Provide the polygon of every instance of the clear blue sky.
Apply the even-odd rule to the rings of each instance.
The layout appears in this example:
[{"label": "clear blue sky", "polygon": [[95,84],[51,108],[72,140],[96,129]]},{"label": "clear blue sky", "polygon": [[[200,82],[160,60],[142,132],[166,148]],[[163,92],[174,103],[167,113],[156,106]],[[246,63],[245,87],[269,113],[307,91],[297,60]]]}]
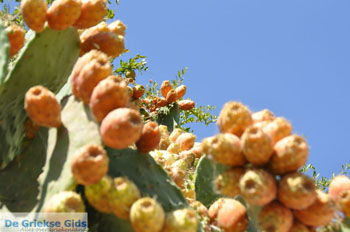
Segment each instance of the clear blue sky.
[{"label": "clear blue sky", "polygon": [[[342,164],[350,161],[350,123],[349,119],[350,113],[350,0],[295,0],[291,1],[271,0],[248,0],[196,1],[181,0],[173,1],[149,0],[145,1],[133,0],[121,0],[115,16],[128,26],[126,41],[131,53],[122,58],[127,58],[131,55],[142,54],[148,57],[150,71],[138,79],[144,84],[150,79],[160,81],[173,78],[178,70],[184,67],[190,68],[184,79],[189,91],[187,96],[193,99],[200,105],[215,105],[218,109],[213,113],[218,114],[223,104],[229,100],[242,101],[254,111],[269,108],[277,115],[285,117],[293,123],[295,133],[303,135],[307,138],[311,149],[309,162],[315,165],[322,175],[330,176],[332,172],[338,172]],[[193,125],[199,140],[218,132],[216,126]]]}]

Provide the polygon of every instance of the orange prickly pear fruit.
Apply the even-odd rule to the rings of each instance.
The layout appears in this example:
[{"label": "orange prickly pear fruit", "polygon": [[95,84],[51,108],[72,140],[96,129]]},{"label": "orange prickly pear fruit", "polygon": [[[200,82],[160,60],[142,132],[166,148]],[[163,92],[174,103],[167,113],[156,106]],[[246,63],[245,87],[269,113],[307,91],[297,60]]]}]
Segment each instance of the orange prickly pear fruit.
[{"label": "orange prickly pear fruit", "polygon": [[169,133],[167,126],[163,125],[159,125],[159,129],[161,138],[159,144],[159,149],[162,150],[166,150],[170,144]]},{"label": "orange prickly pear fruit", "polygon": [[90,205],[91,205],[97,210],[104,213],[113,213],[110,205],[111,201],[110,200],[111,190],[113,186],[113,182],[112,178],[108,176],[104,176],[97,184],[94,184],[85,186],[84,190],[85,196],[87,199]]},{"label": "orange prickly pear fruit", "polygon": [[192,209],[186,208],[182,209],[179,209],[169,213],[166,218],[164,226],[162,232],[197,232],[198,226],[198,219],[196,213],[197,212]]},{"label": "orange prickly pear fruit", "polygon": [[136,142],[136,146],[138,150],[142,153],[147,153],[157,148],[161,139],[161,136],[159,128],[157,123],[151,121],[146,123],[143,127],[140,139]]},{"label": "orange prickly pear fruit", "polygon": [[77,98],[82,100],[85,104],[89,103],[91,95],[94,89],[100,81],[106,78],[111,75],[112,71],[112,67],[106,54],[96,50],[92,50],[79,58],[74,67],[70,77],[72,86],[72,92]]},{"label": "orange prickly pear fruit", "polygon": [[107,14],[108,10],[106,4],[106,0],[81,0],[82,4],[80,17],[75,21],[74,26],[79,29],[84,29],[89,28],[96,25],[102,21],[103,19]]},{"label": "orange prickly pear fruit", "polygon": [[316,187],[313,180],[305,175],[297,172],[283,176],[279,182],[278,195],[278,200],[282,203],[287,207],[291,209],[297,210],[301,210],[306,208],[313,204],[316,199]]},{"label": "orange prickly pear fruit", "polygon": [[186,150],[190,150],[194,145],[196,138],[196,136],[194,134],[190,133],[183,133],[176,139],[176,143],[180,145],[180,149],[183,151]]},{"label": "orange prickly pear fruit", "polygon": [[182,100],[178,102],[179,108],[182,110],[190,110],[194,108],[195,106],[195,102],[191,100]]},{"label": "orange prickly pear fruit", "polygon": [[25,96],[25,100],[24,105],[25,110],[30,119],[36,124],[40,126],[47,127],[60,127],[62,123],[61,120],[61,107],[58,101],[55,96],[51,91],[46,88],[42,86],[34,86],[28,90]]},{"label": "orange prickly pear fruit", "polygon": [[12,24],[6,28],[7,35],[10,46],[10,56],[13,56],[17,54],[20,49],[24,46],[25,38],[25,30],[19,26],[15,24]]},{"label": "orange prickly pear fruit", "polygon": [[219,115],[217,123],[221,132],[224,133],[230,133],[239,136],[241,136],[245,129],[252,124],[253,121],[252,118],[250,110],[244,105],[242,103],[236,102],[229,102],[224,105],[224,106],[222,110]]},{"label": "orange prickly pear fruit", "polygon": [[217,177],[214,183],[216,191],[223,195],[230,197],[234,197],[240,194],[240,191],[239,182],[241,178],[244,174],[246,169],[242,168],[231,168],[217,176]]},{"label": "orange prickly pear fruit", "polygon": [[203,218],[208,217],[209,217],[208,212],[208,210],[206,206],[205,206],[199,201],[193,200],[195,201],[190,202],[190,206],[196,211],[199,216]]},{"label": "orange prickly pear fruit", "polygon": [[63,191],[52,196],[49,200],[44,206],[42,212],[47,213],[80,213],[85,212],[85,208],[84,203],[80,195],[77,193],[70,191]]},{"label": "orange prickly pear fruit", "polygon": [[344,175],[338,175],[340,176],[336,176],[331,182],[329,186],[329,190],[328,193],[330,197],[334,200],[338,200],[338,199],[343,191],[350,190],[350,178]]},{"label": "orange prickly pear fruit", "polygon": [[156,100],[155,104],[156,108],[158,108],[166,106],[168,103],[166,99],[162,97],[163,98],[155,98]]},{"label": "orange prickly pear fruit", "polygon": [[169,91],[166,97],[167,103],[169,104],[174,102],[178,99],[176,91],[172,89],[172,90]]},{"label": "orange prickly pear fruit", "polygon": [[291,211],[287,208],[277,202],[273,202],[269,204],[264,206],[260,212],[258,216],[258,221],[259,227],[262,232],[289,232],[291,227],[292,227],[293,221],[293,215]]},{"label": "orange prickly pear fruit", "polygon": [[144,94],[145,90],[144,86],[142,85],[137,85],[133,87],[133,98],[135,99],[139,99]]},{"label": "orange prickly pear fruit", "polygon": [[108,26],[106,22],[102,22],[94,26],[89,28],[83,31],[80,35],[80,42],[83,43],[89,38],[99,33],[104,32],[109,32],[109,30]]},{"label": "orange prickly pear fruit", "polygon": [[275,178],[270,174],[262,169],[251,169],[247,171],[241,178],[239,182],[240,190],[241,194],[247,202],[253,205],[257,205],[261,206],[265,205],[269,203],[275,199],[277,194],[277,188]]},{"label": "orange prickly pear fruit", "polygon": [[134,70],[130,69],[126,71],[125,74],[124,73],[126,79],[128,79],[135,80],[136,76],[136,72]]},{"label": "orange prickly pear fruit", "polygon": [[252,125],[253,126],[248,127],[245,131],[241,137],[241,140],[242,150],[247,160],[254,165],[259,166],[261,166],[267,163],[272,155],[274,150],[273,151],[273,146],[271,140],[269,136],[263,132],[263,130],[256,126]]},{"label": "orange prickly pear fruit", "polygon": [[168,146],[167,151],[174,154],[179,154],[181,152],[180,145],[175,143],[172,143]]},{"label": "orange prickly pear fruit", "polygon": [[133,109],[125,108],[118,108],[118,109],[111,111],[103,120],[101,124],[100,131],[101,136],[104,143],[108,146],[117,149],[124,149],[133,144],[139,139],[142,133],[143,123],[142,117],[139,112]]},{"label": "orange prickly pear fruit", "polygon": [[277,143],[280,140],[290,135],[291,135],[292,129],[292,125],[286,119],[281,117],[277,117],[272,121],[266,124],[262,124],[264,125],[263,128],[262,128],[265,133],[270,136],[273,145]]},{"label": "orange prickly pear fruit", "polygon": [[291,135],[283,139],[276,143],[274,147],[275,153],[272,157],[269,163],[270,170],[275,174],[284,174],[290,172],[296,171],[306,163],[308,156],[308,147],[307,143],[304,138],[297,135]]},{"label": "orange prickly pear fruit", "polygon": [[145,197],[138,200],[132,205],[130,213],[130,221],[133,228],[136,232],[160,232],[163,227],[165,219],[165,214],[163,209],[161,205],[155,200],[149,197]]},{"label": "orange prickly pear fruit", "polygon": [[191,153],[194,154],[195,158],[199,158],[203,156],[204,154],[203,152],[201,143],[197,142],[195,142],[193,147],[190,150]]},{"label": "orange prickly pear fruit", "polygon": [[182,86],[178,86],[175,90],[177,98],[175,99],[177,100],[183,98],[186,93],[186,91],[187,87],[184,85],[180,85]]},{"label": "orange prickly pear fruit", "polygon": [[246,159],[241,151],[241,147],[239,138],[232,134],[227,133],[223,134],[219,134],[215,136],[204,139],[202,143],[202,149],[204,153],[212,156],[214,160],[222,164],[230,166],[241,166],[246,163]]},{"label": "orange prickly pear fruit", "polygon": [[350,218],[350,190],[346,190],[342,192],[341,193],[338,199],[337,198],[337,202],[341,210],[346,216]]},{"label": "orange prickly pear fruit", "polygon": [[58,30],[64,30],[73,25],[77,19],[78,19],[81,13],[81,1],[79,0],[57,0],[52,3],[52,4],[50,8],[48,9],[47,14],[47,18],[48,24],[51,29]]},{"label": "orange prickly pear fruit", "polygon": [[269,110],[268,109],[264,109],[264,110],[259,111],[252,114],[253,123],[257,123],[265,121],[271,121],[275,119],[275,117],[273,113]]},{"label": "orange prickly pear fruit", "polygon": [[86,185],[97,184],[106,174],[108,170],[109,159],[105,151],[101,146],[95,145],[87,145],[81,150],[78,153],[77,152],[73,158],[71,167],[72,173],[77,183],[82,185]]},{"label": "orange prickly pear fruit", "polygon": [[102,121],[108,113],[115,109],[124,107],[128,106],[130,98],[129,95],[127,85],[123,80],[121,80],[116,76],[110,76],[98,83],[96,87],[94,88],[91,96],[89,105],[92,112],[95,118],[98,122]]},{"label": "orange prickly pear fruit", "polygon": [[290,232],[312,232],[312,230],[311,230],[305,225],[295,219],[294,218],[293,224],[289,231]]},{"label": "orange prickly pear fruit", "polygon": [[175,143],[177,139],[180,135],[184,133],[185,132],[181,129],[177,128],[175,128],[171,133],[169,137],[170,141],[173,143]]},{"label": "orange prickly pear fruit", "polygon": [[126,36],[125,35],[125,31],[127,28],[125,24],[121,21],[119,20],[117,20],[108,25],[108,27],[109,31],[110,31],[118,35]]},{"label": "orange prickly pear fruit", "polygon": [[315,190],[317,191],[317,195],[316,199],[312,205],[311,205],[307,208],[303,210],[299,210],[295,211],[294,212],[295,217],[304,224],[310,226],[323,226],[328,224],[333,218],[336,211],[336,209],[334,201],[325,193],[320,190]]},{"label": "orange prickly pear fruit", "polygon": [[166,80],[162,82],[160,90],[163,97],[167,97],[167,93],[168,94],[171,89],[172,91],[172,86],[169,80]]},{"label": "orange prickly pear fruit", "polygon": [[44,30],[45,22],[46,22],[47,4],[45,0],[23,0],[21,1],[21,5],[20,7],[23,19],[29,28],[36,32],[41,32]]}]

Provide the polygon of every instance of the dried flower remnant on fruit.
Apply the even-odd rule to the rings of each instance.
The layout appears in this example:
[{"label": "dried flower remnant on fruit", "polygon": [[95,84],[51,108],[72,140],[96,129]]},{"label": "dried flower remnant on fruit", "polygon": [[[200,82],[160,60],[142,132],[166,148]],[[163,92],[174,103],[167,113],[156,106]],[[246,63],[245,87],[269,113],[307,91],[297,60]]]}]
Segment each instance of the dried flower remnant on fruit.
[{"label": "dried flower remnant on fruit", "polygon": [[240,194],[240,191],[239,182],[241,178],[244,174],[246,169],[242,168],[231,168],[217,176],[217,177],[214,182],[215,187],[216,191],[223,195],[230,197],[234,197]]},{"label": "dried flower remnant on fruit", "polygon": [[194,134],[190,133],[183,133],[176,139],[176,143],[179,144],[180,148],[180,150],[184,151],[185,150],[190,150],[194,145],[196,138],[196,136]]},{"label": "dried flower remnant on fruit", "polygon": [[110,207],[113,212],[116,216],[125,220],[129,218],[130,211],[133,203],[137,201],[141,196],[141,195],[137,187],[133,182],[128,179],[124,177],[116,177],[118,178],[114,178],[113,183],[111,190],[110,197]]},{"label": "dried flower remnant on fruit", "polygon": [[246,171],[240,180],[239,185],[241,194],[244,198],[248,202],[253,205],[257,205],[261,206],[265,205],[269,203],[275,199],[277,194],[277,189],[276,182],[273,176],[267,172],[261,169],[251,169]]},{"label": "dried flower remnant on fruit", "polygon": [[145,197],[140,199],[133,204],[131,208],[130,217],[130,221],[133,228],[136,232],[160,232],[163,227],[165,219],[165,214],[163,209],[159,203],[155,200],[149,197]]},{"label": "dried flower remnant on fruit", "polygon": [[142,153],[147,153],[157,148],[159,145],[161,138],[161,136],[159,128],[157,123],[151,121],[146,123],[143,127],[140,139],[136,142],[137,149]]},{"label": "dried flower remnant on fruit", "polygon": [[142,131],[143,125],[143,121],[141,116],[139,112],[135,110],[127,108],[120,108],[110,112],[103,120],[101,124],[100,131],[101,136],[104,143],[108,146],[117,149],[123,149],[133,144],[140,138]]},{"label": "dried flower remnant on fruit", "polygon": [[250,110],[244,105],[242,103],[236,102],[229,102],[224,105],[224,106],[222,110],[219,115],[217,123],[221,132],[224,133],[231,133],[240,136],[248,126],[250,126],[253,122]]},{"label": "dried flower remnant on fruit", "polygon": [[48,24],[51,29],[58,30],[64,30],[73,25],[79,17],[81,13],[81,1],[79,0],[55,0],[50,7],[47,12],[47,18]]},{"label": "dried flower remnant on fruit", "polygon": [[300,173],[295,172],[295,173],[288,174],[282,177],[279,183],[278,194],[278,200],[282,203],[287,207],[296,210],[301,210],[306,208],[310,206],[316,199],[316,187],[313,180],[305,175]]},{"label": "dried flower remnant on fruit", "polygon": [[289,232],[291,227],[292,227],[293,221],[293,215],[291,211],[287,208],[277,202],[273,202],[269,204],[264,206],[260,212],[258,216],[258,221],[259,227],[262,232]]},{"label": "dried flower remnant on fruit", "polygon": [[186,93],[187,87],[184,85],[180,85],[182,86],[178,86],[175,90],[177,98],[176,100],[183,98]]},{"label": "dried flower remnant on fruit", "polygon": [[25,110],[30,119],[35,123],[40,126],[47,127],[60,127],[62,123],[61,120],[61,107],[58,101],[55,96],[51,91],[46,88],[42,86],[34,86],[28,90],[25,96],[25,100],[24,105]]},{"label": "dried flower remnant on fruit", "polygon": [[185,208],[183,209],[179,209],[171,212],[167,215],[164,226],[162,232],[197,232],[198,226],[198,220],[196,214],[196,213],[193,209]]},{"label": "dried flower remnant on fruit", "polygon": [[269,110],[268,109],[264,109],[264,110],[259,111],[252,114],[252,118],[254,123],[257,123],[265,121],[271,121],[275,119],[275,115]]},{"label": "dried flower remnant on fruit", "polygon": [[91,205],[97,210],[104,213],[112,213],[112,210],[110,206],[110,199],[111,191],[113,184],[113,180],[109,176],[105,176],[96,184],[94,184],[85,186],[84,190],[85,196],[87,199],[90,205]]},{"label": "dried flower remnant on fruit", "polygon": [[96,25],[102,21],[103,19],[107,14],[108,10],[106,4],[106,0],[82,0],[81,12],[80,16],[76,21],[74,24],[75,27],[79,29],[85,29]]},{"label": "dried flower remnant on fruit", "polygon": [[108,113],[115,109],[120,108],[127,107],[130,99],[128,91],[127,85],[124,81],[120,80],[120,77],[114,76],[110,76],[98,83],[98,84],[94,89],[91,96],[89,105],[92,112],[95,118],[98,122],[102,121]]},{"label": "dried flower remnant on fruit", "polygon": [[333,201],[327,194],[322,192],[321,190],[317,190],[317,195],[316,199],[312,205],[307,208],[303,210],[294,211],[294,214],[296,218],[304,224],[310,226],[323,226],[328,224],[333,218],[336,211],[335,203]]},{"label": "dried flower remnant on fruit", "polygon": [[143,95],[145,91],[145,90],[144,86],[140,85],[137,85],[133,87],[133,97],[134,99],[138,99],[143,96]]},{"label": "dried flower remnant on fruit", "polygon": [[278,142],[274,147],[275,152],[270,161],[269,166],[271,170],[274,174],[284,174],[290,172],[296,171],[306,163],[308,156],[308,147],[307,143],[304,138],[297,135],[293,135],[286,137]]},{"label": "dried flower remnant on fruit", "polygon": [[167,103],[169,104],[174,102],[178,99],[176,91],[172,89],[172,90],[169,91],[166,97]]},{"label": "dried flower remnant on fruit", "polygon": [[71,169],[73,175],[75,179],[78,184],[86,185],[97,184],[106,174],[108,170],[109,159],[105,151],[100,145],[88,145],[84,147],[73,157]]},{"label": "dried flower remnant on fruit", "polygon": [[232,134],[227,133],[223,134],[219,134],[215,136],[204,139],[202,143],[202,149],[204,153],[212,156],[214,160],[222,164],[230,166],[241,166],[246,163],[246,159],[241,151],[241,147],[239,138]]},{"label": "dried flower remnant on fruit", "polygon": [[163,97],[167,97],[168,94],[171,89],[172,91],[172,87],[171,84],[169,80],[166,80],[162,82],[160,90]]},{"label": "dried flower remnant on fruit", "polygon": [[27,25],[29,28],[38,33],[43,31],[46,20],[47,6],[47,4],[45,0],[22,0],[20,8],[21,8],[21,13],[24,21]]},{"label": "dried flower remnant on fruit", "polygon": [[25,40],[25,30],[19,26],[15,24],[12,24],[6,28],[6,31],[8,39],[10,46],[9,54],[12,56],[16,55],[20,49],[24,46]]},{"label": "dried flower remnant on fruit", "polygon": [[268,123],[262,128],[265,133],[270,136],[271,140],[272,140],[272,144],[275,144],[280,140],[292,134],[292,126],[285,118],[279,117],[277,118],[276,118],[272,121]]},{"label": "dried flower remnant on fruit", "polygon": [[270,137],[263,132],[260,128],[253,125],[253,126],[248,127],[243,134],[241,138],[241,140],[242,150],[247,160],[254,165],[260,166],[266,164],[270,159],[273,153],[273,148],[272,143]]},{"label": "dried flower remnant on fruit", "polygon": [[333,200],[337,200],[340,196],[343,191],[350,190],[350,178],[344,175],[340,175],[338,176],[337,176],[330,182],[328,194]]},{"label": "dried flower remnant on fruit", "polygon": [[125,24],[121,21],[119,20],[117,20],[113,22],[108,25],[108,27],[109,31],[110,31],[118,35],[120,35],[125,36],[125,32],[127,28]]},{"label": "dried flower remnant on fruit", "polygon": [[47,213],[80,213],[85,212],[85,208],[84,203],[80,195],[74,192],[70,191],[64,191],[54,195],[50,198],[48,202],[46,202],[42,210],[42,212]]},{"label": "dried flower remnant on fruit", "polygon": [[192,110],[195,106],[195,102],[191,100],[182,100],[178,102],[179,108],[182,110]]},{"label": "dried flower remnant on fruit", "polygon": [[350,190],[346,190],[341,193],[337,201],[338,204],[341,210],[346,216],[350,218]]}]

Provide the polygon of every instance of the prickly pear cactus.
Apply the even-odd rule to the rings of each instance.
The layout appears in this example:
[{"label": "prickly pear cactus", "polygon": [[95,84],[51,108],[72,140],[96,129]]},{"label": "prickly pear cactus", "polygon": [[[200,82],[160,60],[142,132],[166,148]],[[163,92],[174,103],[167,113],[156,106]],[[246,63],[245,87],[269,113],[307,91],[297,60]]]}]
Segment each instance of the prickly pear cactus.
[{"label": "prickly pear cactus", "polygon": [[6,32],[5,31],[3,26],[1,24],[0,26],[0,83],[2,83],[4,79],[7,72],[8,57],[9,51],[9,45]]}]

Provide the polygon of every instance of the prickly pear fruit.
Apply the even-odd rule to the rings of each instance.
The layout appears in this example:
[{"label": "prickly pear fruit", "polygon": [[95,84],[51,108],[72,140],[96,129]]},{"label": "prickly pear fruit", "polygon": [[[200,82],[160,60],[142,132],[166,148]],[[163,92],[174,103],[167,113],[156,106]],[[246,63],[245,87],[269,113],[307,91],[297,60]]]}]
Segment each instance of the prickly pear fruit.
[{"label": "prickly pear fruit", "polygon": [[85,208],[84,203],[80,195],[74,192],[70,191],[63,191],[52,196],[49,200],[44,206],[42,210],[42,212],[49,213],[74,213],[85,212]]},{"label": "prickly pear fruit", "polygon": [[130,219],[133,229],[137,232],[160,232],[163,227],[165,219],[165,214],[163,209],[161,205],[155,200],[149,197],[145,197],[138,200],[132,205],[130,213]]},{"label": "prickly pear fruit", "polygon": [[198,224],[198,220],[196,214],[196,212],[192,209],[185,208],[183,209],[179,209],[169,213],[166,218],[165,222],[164,227],[161,232],[197,232]]},{"label": "prickly pear fruit", "polygon": [[141,195],[136,185],[128,179],[124,177],[116,177],[118,178],[114,178],[112,187],[110,195],[110,207],[114,214],[118,217],[124,219],[128,219],[129,217],[131,207],[134,202],[138,200],[141,196]]},{"label": "prickly pear fruit", "polygon": [[175,143],[178,137],[183,133],[185,132],[181,129],[177,128],[175,128],[171,133],[169,137],[170,141],[173,143]]},{"label": "prickly pear fruit", "polygon": [[167,151],[174,154],[179,154],[181,151],[180,145],[176,143],[172,143],[168,146]]},{"label": "prickly pear fruit", "polygon": [[100,131],[102,138],[103,142],[108,146],[117,149],[123,149],[133,144],[140,138],[142,131],[143,125],[143,121],[141,116],[139,112],[133,109],[125,108],[120,108],[110,112],[103,120],[101,124]]},{"label": "prickly pear fruit", "polygon": [[134,70],[130,69],[126,71],[125,74],[125,78],[128,79],[135,80],[136,76],[136,74]]},{"label": "prickly pear fruit", "polygon": [[103,19],[107,14],[108,10],[106,4],[106,0],[82,0],[81,13],[79,18],[75,21],[74,26],[79,29],[85,29],[96,25],[103,20]]},{"label": "prickly pear fruit", "polygon": [[87,39],[90,37],[102,32],[108,32],[110,31],[106,22],[102,22],[94,26],[89,28],[83,31],[80,35],[80,40],[82,43]]},{"label": "prickly pear fruit", "polygon": [[346,216],[350,218],[350,190],[345,190],[344,192],[343,190],[339,197],[337,201],[338,204],[341,210]]},{"label": "prickly pear fruit", "polygon": [[264,206],[260,212],[258,216],[258,222],[260,230],[260,231],[265,232],[289,232],[290,228],[292,227],[293,221],[293,216],[292,212],[281,204],[277,202],[273,202],[269,204]]},{"label": "prickly pear fruit", "polygon": [[248,225],[248,220],[246,212],[246,208],[238,201],[233,199],[225,198],[220,198],[210,206],[209,211],[209,216],[211,220],[216,225],[221,228],[225,232],[242,232],[246,230]]},{"label": "prickly pear fruit", "polygon": [[198,201],[195,200],[190,202],[190,206],[196,211],[199,217],[204,218],[209,217],[208,212],[208,210],[206,206],[205,206],[199,201]]},{"label": "prickly pear fruit", "polygon": [[197,142],[195,142],[193,147],[192,147],[190,151],[191,151],[191,153],[195,155],[195,158],[199,158],[203,156],[204,154],[204,152],[203,152],[201,143]]},{"label": "prickly pear fruit", "polygon": [[300,173],[295,172],[295,173],[288,174],[282,177],[279,183],[278,194],[278,200],[282,203],[287,207],[296,210],[301,210],[306,208],[313,204],[316,199],[316,188],[313,180],[305,175]]},{"label": "prickly pear fruit", "polygon": [[204,153],[212,156],[214,160],[222,164],[232,166],[241,166],[245,164],[246,160],[241,150],[240,141],[238,137],[232,134],[227,133],[223,134],[219,134],[215,136],[204,139],[202,143],[202,148]]},{"label": "prickly pear fruit", "polygon": [[95,49],[103,52],[110,57],[114,58],[120,55],[124,52],[125,48],[124,41],[124,37],[108,31],[109,32],[101,32],[95,35],[88,37],[85,41],[81,41],[80,47],[81,49],[81,55]]},{"label": "prickly pear fruit", "polygon": [[191,100],[182,100],[178,102],[179,108],[182,110],[192,110],[195,106],[195,102]]},{"label": "prickly pear fruit", "polygon": [[107,56],[102,52],[96,50],[92,50],[83,56],[79,58],[73,69],[72,73],[70,77],[72,85],[72,91],[75,96],[80,99],[86,104],[89,103],[92,92],[98,83],[102,80],[111,75],[112,71],[112,66]]},{"label": "prickly pear fruit", "polygon": [[78,19],[81,13],[81,1],[79,0],[57,0],[52,3],[52,4],[50,8],[48,9],[47,14],[47,18],[48,24],[51,29],[58,30],[64,30],[73,25],[77,19]]},{"label": "prickly pear fruit", "polygon": [[184,187],[185,179],[186,174],[189,167],[188,163],[184,160],[180,159],[178,160],[176,160],[169,168],[169,175],[173,180],[178,187],[182,188]]},{"label": "prickly pear fruit", "polygon": [[12,24],[6,28],[7,35],[10,46],[10,56],[13,56],[17,54],[20,49],[24,46],[25,38],[25,30],[19,26],[15,24]]},{"label": "prickly pear fruit", "polygon": [[317,194],[317,195],[316,199],[312,205],[307,208],[303,210],[299,210],[295,211],[294,212],[295,217],[304,224],[310,226],[323,226],[328,224],[332,219],[336,211],[335,203],[333,201],[328,195],[324,193],[320,190],[316,190]]},{"label": "prickly pear fruit", "polygon": [[272,157],[269,163],[269,167],[274,174],[284,174],[290,172],[296,171],[306,163],[308,156],[308,147],[307,143],[304,138],[297,135],[292,135],[287,137],[286,137],[278,142],[276,144],[274,147],[275,153]]},{"label": "prickly pear fruit", "polygon": [[168,94],[171,89],[172,91],[172,86],[169,80],[166,80],[162,82],[160,90],[163,97],[167,97],[167,93]]},{"label": "prickly pear fruit", "polygon": [[171,89],[168,93],[166,97],[166,100],[168,104],[175,102],[178,98],[177,95],[176,91],[173,89]]},{"label": "prickly pear fruit", "polygon": [[273,113],[269,110],[268,109],[264,109],[264,110],[259,111],[252,114],[252,118],[254,123],[257,123],[265,121],[271,121],[275,119],[275,117]]},{"label": "prickly pear fruit", "polygon": [[234,197],[240,194],[240,191],[239,182],[241,178],[244,174],[246,169],[242,168],[232,168],[218,175],[214,183],[216,191],[223,195],[230,197]]},{"label": "prickly pear fruit", "polygon": [[328,193],[330,197],[334,200],[337,200],[340,196],[343,191],[350,190],[350,178],[344,175],[338,175],[340,176],[336,176],[331,182],[329,186],[329,191]]},{"label": "prickly pear fruit", "polygon": [[272,121],[268,123],[262,128],[265,133],[270,136],[271,140],[273,145],[277,143],[280,140],[290,135],[291,135],[292,130],[292,126],[285,118],[279,117],[277,118],[276,118]]},{"label": "prickly pear fruit", "polygon": [[250,126],[253,122],[250,110],[244,105],[242,103],[236,102],[229,102],[224,105],[224,106],[222,110],[219,115],[217,123],[221,132],[224,133],[231,133],[240,136],[248,126]]},{"label": "prickly pear fruit", "polygon": [[85,195],[89,203],[96,209],[101,212],[106,213],[112,213],[112,210],[110,206],[110,199],[111,191],[113,184],[113,180],[109,176],[105,176],[96,184],[94,184],[85,186]]},{"label": "prickly pear fruit", "polygon": [[159,144],[161,137],[160,131],[157,123],[151,121],[146,123],[143,127],[140,139],[136,142],[137,149],[142,153],[147,153],[155,149],[159,146]]},{"label": "prickly pear fruit", "polygon": [[269,203],[276,198],[277,190],[275,178],[267,172],[261,169],[251,169],[247,171],[241,178],[239,183],[241,195],[245,198],[246,201],[253,205],[257,205],[261,206],[265,205]]},{"label": "prickly pear fruit", "polygon": [[128,106],[130,100],[127,85],[124,81],[120,80],[120,77],[114,76],[110,76],[98,83],[96,87],[94,88],[91,96],[89,105],[92,112],[95,118],[98,122],[102,121],[106,116],[111,111],[118,108],[122,108]]},{"label": "prickly pear fruit", "polygon": [[177,97],[176,100],[183,98],[186,93],[187,87],[184,85],[180,85],[182,86],[178,86],[175,90],[176,94]]},{"label": "prickly pear fruit", "polygon": [[21,2],[21,6],[20,6],[23,19],[29,28],[36,32],[42,32],[44,29],[45,21],[46,23],[47,4],[45,0],[22,0]]},{"label": "prickly pear fruit", "polygon": [[[125,35],[125,31],[127,28],[125,24],[121,21],[119,20],[117,20],[108,25],[108,29],[112,32],[118,35],[126,36]],[[133,79],[135,79],[134,77]]]},{"label": "prickly pear fruit", "polygon": [[73,176],[78,184],[85,185],[97,184],[106,174],[108,170],[109,159],[104,149],[100,146],[91,144],[93,145],[88,145],[82,148],[79,152],[75,154],[73,158],[71,167]]},{"label": "prickly pear fruit", "polygon": [[179,144],[180,148],[182,151],[186,150],[190,150],[194,145],[196,138],[196,136],[194,134],[190,133],[183,133],[176,139],[176,143]]},{"label": "prickly pear fruit", "polygon": [[171,153],[166,151],[160,150],[156,150],[151,152],[150,153],[150,154],[157,163],[158,163],[165,168],[169,167],[171,165],[177,160],[178,160],[178,155],[176,154]]},{"label": "prickly pear fruit", "polygon": [[312,232],[308,227],[295,219],[294,218],[293,224],[289,231],[290,232]]},{"label": "prickly pear fruit", "polygon": [[139,99],[144,94],[145,90],[144,86],[140,85],[137,85],[133,87],[133,98],[135,99]]},{"label": "prickly pear fruit", "polygon": [[28,90],[25,96],[24,108],[25,108],[27,114],[31,120],[35,123],[40,126],[47,127],[60,127],[62,123],[61,120],[61,107],[58,101],[55,96],[51,91],[46,88],[42,86],[34,86]]},{"label": "prickly pear fruit", "polygon": [[242,150],[247,160],[254,165],[259,166],[266,164],[269,160],[273,153],[273,148],[271,140],[269,136],[263,132],[263,130],[258,127],[253,125],[253,126],[248,127],[243,134],[241,138],[241,140]]},{"label": "prickly pear fruit", "polygon": [[159,149],[162,150],[166,150],[170,144],[169,133],[167,126],[163,125],[159,125],[159,129],[161,137],[159,145]]}]

